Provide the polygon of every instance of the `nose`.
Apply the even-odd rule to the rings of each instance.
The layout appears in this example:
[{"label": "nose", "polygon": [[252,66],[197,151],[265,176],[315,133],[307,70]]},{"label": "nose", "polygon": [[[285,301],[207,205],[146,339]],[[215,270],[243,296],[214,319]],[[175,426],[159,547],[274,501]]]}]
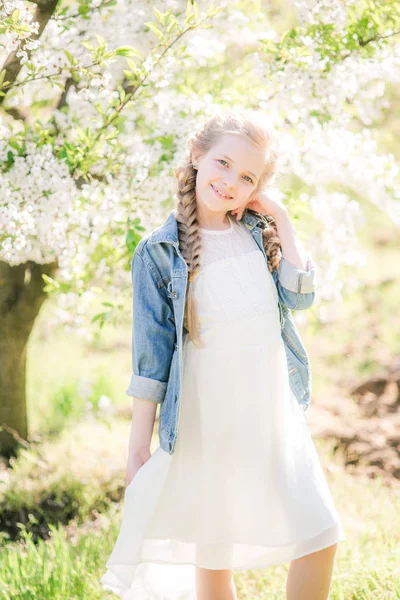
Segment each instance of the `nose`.
[{"label": "nose", "polygon": [[235,181],[235,175],[227,174],[223,177],[223,179],[227,192],[228,190],[232,196],[236,190]]}]

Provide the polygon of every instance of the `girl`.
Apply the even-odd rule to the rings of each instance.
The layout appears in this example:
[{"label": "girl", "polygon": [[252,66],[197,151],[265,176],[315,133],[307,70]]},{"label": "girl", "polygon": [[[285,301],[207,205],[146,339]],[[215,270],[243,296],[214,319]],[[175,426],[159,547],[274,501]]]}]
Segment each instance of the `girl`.
[{"label": "girl", "polygon": [[[305,309],[313,303],[316,283],[315,264],[303,249],[285,207],[264,194],[276,171],[277,143],[268,125],[257,111],[236,111],[212,118],[188,142],[189,152],[175,172],[178,180],[177,205],[163,225],[141,239],[132,258],[133,301],[133,373],[127,394],[134,398],[122,526],[100,583],[125,600],[236,600],[233,570],[263,568],[291,560],[287,582],[287,600],[325,600],[328,595],[337,542],[346,539],[306,423],[311,384],[308,358],[289,309]],[[157,404],[160,404],[158,432],[160,444],[152,456],[149,450]]]}]

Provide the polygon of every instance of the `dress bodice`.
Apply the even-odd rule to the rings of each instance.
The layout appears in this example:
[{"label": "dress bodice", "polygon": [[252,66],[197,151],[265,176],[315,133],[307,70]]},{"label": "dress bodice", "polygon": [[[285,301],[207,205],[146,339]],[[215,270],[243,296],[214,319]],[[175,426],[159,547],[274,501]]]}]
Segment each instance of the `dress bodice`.
[{"label": "dress bodice", "polygon": [[193,293],[195,297],[201,331],[218,324],[252,318],[259,316],[271,311],[278,311],[278,296],[276,287],[263,253],[251,233],[243,224],[230,217],[230,229],[214,230],[199,228],[201,239],[201,271],[195,278],[193,284]]}]

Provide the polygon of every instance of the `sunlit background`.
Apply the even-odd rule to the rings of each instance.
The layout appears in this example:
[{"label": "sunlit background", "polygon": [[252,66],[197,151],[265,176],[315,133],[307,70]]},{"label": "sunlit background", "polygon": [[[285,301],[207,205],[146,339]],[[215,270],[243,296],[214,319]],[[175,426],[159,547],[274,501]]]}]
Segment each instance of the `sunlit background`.
[{"label": "sunlit background", "polygon": [[[120,526],[132,400],[125,395],[131,372],[131,301],[130,258],[142,235],[161,224],[175,205],[174,166],[186,150],[186,138],[211,115],[232,107],[262,108],[280,134],[281,172],[273,191],[288,206],[300,238],[318,266],[318,289],[313,307],[294,315],[311,360],[313,383],[308,422],[347,536],[337,555],[330,596],[331,600],[400,599],[400,274],[400,175],[400,7],[396,1],[337,1],[207,2],[90,0],[74,2],[5,0],[0,6],[0,421],[0,476],[0,598],[6,600],[112,598],[100,588],[99,580]],[[241,600],[283,599],[288,564],[268,569],[234,574]],[[151,450],[158,446],[157,420]]]}]

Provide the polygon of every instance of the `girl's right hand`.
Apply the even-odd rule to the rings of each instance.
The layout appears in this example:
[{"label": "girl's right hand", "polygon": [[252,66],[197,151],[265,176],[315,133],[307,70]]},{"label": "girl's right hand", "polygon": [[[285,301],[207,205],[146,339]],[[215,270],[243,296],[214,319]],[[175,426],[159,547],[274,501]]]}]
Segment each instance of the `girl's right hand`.
[{"label": "girl's right hand", "polygon": [[128,487],[133,479],[137,472],[151,456],[150,449],[148,448],[144,448],[135,451],[129,456],[127,465],[126,476],[126,487]]}]

